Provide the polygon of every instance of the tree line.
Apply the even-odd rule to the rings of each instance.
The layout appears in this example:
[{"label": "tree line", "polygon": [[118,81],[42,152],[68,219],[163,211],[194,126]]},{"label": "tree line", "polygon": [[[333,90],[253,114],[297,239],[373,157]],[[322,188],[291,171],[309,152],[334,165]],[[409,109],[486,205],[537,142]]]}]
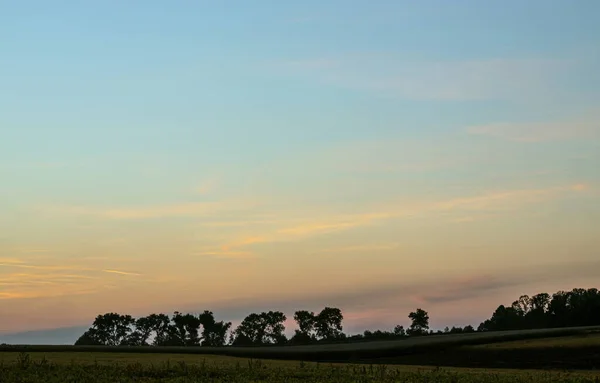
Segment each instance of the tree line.
[{"label": "tree line", "polygon": [[596,288],[586,289],[576,288],[569,292],[561,291],[554,294],[540,293],[531,297],[523,295],[509,306],[500,305],[489,319],[480,324],[476,329],[472,326],[446,328],[442,331],[429,330],[429,314],[420,307],[407,315],[411,322],[408,328],[398,325],[391,330],[368,330],[361,334],[348,335],[343,332],[343,314],[339,308],[326,307],[317,313],[305,310],[295,311],[293,318],[297,326],[293,336],[288,339],[285,334],[286,315],[281,310],[249,314],[234,330],[231,322],[217,321],[212,311],[205,311],[198,315],[176,312],[172,315],[154,314],[139,318],[115,313],[107,313],[96,317],[91,327],[76,341],[75,345],[148,346],[202,346],[219,347],[229,345],[238,346],[293,345],[392,339],[437,334],[468,333],[478,331],[493,331],[600,325],[600,292]]},{"label": "tree line", "polygon": [[551,327],[571,327],[600,325],[600,292],[595,288],[586,289],[576,288],[570,291],[559,291],[551,295],[547,293],[541,293],[533,296],[523,295],[509,306],[500,305],[489,319],[480,324],[478,331],[493,331],[546,328]]}]

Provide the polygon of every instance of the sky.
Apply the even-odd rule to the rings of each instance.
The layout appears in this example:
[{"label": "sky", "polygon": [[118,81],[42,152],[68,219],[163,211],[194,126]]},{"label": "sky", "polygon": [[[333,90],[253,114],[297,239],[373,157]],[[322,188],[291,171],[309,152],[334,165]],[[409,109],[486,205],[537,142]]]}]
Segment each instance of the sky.
[{"label": "sky", "polygon": [[218,319],[237,321],[257,310],[282,310],[291,318],[295,310],[341,307],[347,332],[409,324],[408,313],[419,306],[430,313],[432,328],[481,323],[499,304],[509,304],[521,295],[596,286],[600,265],[600,66],[600,2],[595,0],[317,1],[76,1],[0,1],[0,341],[70,343],[101,313],[116,312],[135,315],[212,310]]}]

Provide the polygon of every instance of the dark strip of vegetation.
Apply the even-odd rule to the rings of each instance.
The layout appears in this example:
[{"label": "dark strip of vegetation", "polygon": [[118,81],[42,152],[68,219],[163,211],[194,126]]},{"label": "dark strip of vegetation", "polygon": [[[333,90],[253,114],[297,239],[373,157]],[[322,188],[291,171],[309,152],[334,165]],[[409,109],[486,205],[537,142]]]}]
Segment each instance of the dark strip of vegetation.
[{"label": "dark strip of vegetation", "polygon": [[499,348],[486,348],[460,347],[443,350],[433,350],[427,353],[419,353],[375,360],[369,360],[370,363],[414,365],[424,365],[446,367],[486,368],[537,369],[572,370],[597,370],[600,366],[600,347],[584,345],[575,347],[536,347],[503,349]]},{"label": "dark strip of vegetation", "polygon": [[408,372],[381,365],[329,365],[313,366],[303,363],[293,367],[275,367],[258,360],[252,360],[232,366],[223,366],[206,363],[198,365],[181,362],[177,363],[166,362],[159,365],[145,365],[138,363],[105,365],[101,364],[55,364],[45,360],[33,361],[28,354],[21,354],[16,363],[0,365],[0,381],[8,383],[15,382],[25,383],[50,382],[94,382],[98,383],[127,382],[225,382],[229,383],[244,382],[328,382],[335,383],[358,382],[409,382],[413,383],[426,382],[448,383],[453,382],[477,382],[516,383],[523,382],[534,383],[538,382],[557,383],[575,382],[586,383],[598,382],[593,377],[571,374],[549,374],[537,371],[526,374],[519,373],[510,374],[464,372],[453,372],[440,369],[425,371]]}]

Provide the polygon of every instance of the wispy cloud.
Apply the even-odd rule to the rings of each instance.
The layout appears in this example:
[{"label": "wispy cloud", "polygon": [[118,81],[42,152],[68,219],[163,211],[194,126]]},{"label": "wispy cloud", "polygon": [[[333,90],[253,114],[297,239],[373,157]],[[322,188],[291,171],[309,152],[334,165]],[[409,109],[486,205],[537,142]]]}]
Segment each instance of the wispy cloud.
[{"label": "wispy cloud", "polygon": [[584,191],[589,189],[590,187],[589,185],[580,183],[581,184],[575,184],[571,186],[572,190],[577,191]]},{"label": "wispy cloud", "polygon": [[96,276],[84,274],[78,274],[71,272],[61,272],[58,270],[45,270],[50,272],[45,272],[37,271],[0,274],[0,284],[4,294],[0,296],[0,299],[19,299],[42,298],[73,295],[87,294],[98,290],[95,286],[100,279]]},{"label": "wispy cloud", "polygon": [[18,247],[12,250],[13,251],[17,253],[28,254],[35,254],[50,253],[54,251],[51,249],[36,247]]},{"label": "wispy cloud", "polygon": [[[481,269],[477,271],[449,273],[441,277],[437,275],[411,280],[382,281],[368,286],[362,285],[356,288],[333,289],[317,293],[308,293],[300,291],[294,296],[264,298],[250,297],[208,303],[204,303],[229,320],[242,318],[249,313],[267,309],[278,309],[290,314],[299,309],[318,310],[327,305],[339,307],[343,310],[345,318],[345,327],[350,329],[368,322],[371,328],[380,328],[406,322],[408,313],[416,307],[421,306],[431,313],[436,312],[436,321],[449,320],[439,308],[462,301],[469,302],[470,312],[463,316],[474,326],[473,318],[486,319],[499,304],[509,304],[522,293],[533,295],[541,285],[556,290],[567,288],[575,280],[591,281],[600,270],[600,263],[596,261],[585,261],[573,260],[569,262],[543,264],[534,266],[508,265],[499,269]],[[198,307],[197,303],[189,307]]]},{"label": "wispy cloud", "polygon": [[221,221],[214,221],[202,222],[200,226],[211,227],[240,227],[256,225],[264,225],[273,224],[279,222],[276,220],[269,220],[258,219],[254,220],[243,220]]},{"label": "wispy cloud", "polygon": [[384,251],[398,249],[400,245],[397,243],[393,243],[387,244],[384,243],[380,244],[369,244],[365,245],[345,246],[330,248],[321,249],[316,252],[318,253],[344,253],[361,252]]},{"label": "wispy cloud", "polygon": [[140,207],[105,208],[81,206],[71,206],[47,207],[42,210],[56,214],[79,215],[108,219],[125,220],[148,219],[172,217],[207,216],[219,212],[235,210],[243,210],[256,205],[252,202],[228,201],[218,201],[216,202],[201,202]]},{"label": "wispy cloud", "polygon": [[132,276],[140,276],[143,274],[132,272],[122,271],[118,270],[104,269],[106,270],[102,270],[102,272],[107,273],[117,274],[121,275]]},{"label": "wispy cloud", "polygon": [[15,258],[0,257],[0,264],[6,265],[11,264],[20,264],[25,263],[25,261],[21,259]]},{"label": "wispy cloud", "polygon": [[3,260],[0,264],[0,266],[15,268],[35,269],[42,270],[77,270],[81,271],[92,270],[90,269],[76,266],[62,265],[43,265],[26,263],[21,261],[15,262],[10,262],[10,260]]},{"label": "wispy cloud", "polygon": [[101,276],[101,273],[107,273],[128,276],[143,276],[139,273],[112,269],[98,269],[76,265],[55,264],[51,265],[26,263],[20,260],[13,260],[4,258],[0,264],[4,267],[0,275],[0,288],[5,292],[3,299],[38,298],[84,294],[103,290],[106,285],[106,277]]},{"label": "wispy cloud", "polygon": [[199,194],[208,194],[215,190],[217,186],[217,181],[214,179],[209,179],[202,182],[195,188],[195,192]]},{"label": "wispy cloud", "polygon": [[255,253],[248,251],[244,251],[226,250],[221,249],[219,250],[214,250],[198,251],[193,253],[193,255],[206,256],[210,256],[218,258],[227,259],[232,259],[245,260],[250,259],[255,257]]},{"label": "wispy cloud", "polygon": [[251,237],[247,235],[230,241],[223,245],[223,251],[236,251],[251,245],[276,242],[297,241],[315,236],[341,232],[363,227],[380,224],[393,219],[407,219],[440,214],[455,214],[459,217],[451,217],[452,221],[480,219],[482,215],[488,218],[498,216],[499,214],[511,212],[524,206],[529,206],[573,193],[579,193],[590,188],[587,184],[579,183],[568,185],[536,189],[518,189],[493,191],[485,194],[439,200],[417,201],[399,204],[390,202],[378,208],[373,208],[363,213],[351,214],[330,214],[324,217],[316,217],[295,223],[283,221],[271,227],[256,231]]},{"label": "wispy cloud", "polygon": [[541,97],[555,85],[559,75],[573,66],[575,61],[547,59],[495,59],[475,61],[411,61],[403,57],[386,54],[379,55],[367,54],[341,57],[325,57],[285,61],[281,63],[280,68],[296,73],[300,72],[332,85],[384,92],[390,92],[403,98],[429,100],[431,99],[446,100],[516,99],[514,98]]},{"label": "wispy cloud", "polygon": [[498,191],[478,196],[462,197],[434,203],[424,209],[426,211],[462,210],[479,211],[502,210],[508,208],[512,208],[526,204],[540,201],[549,197],[553,197],[566,192],[579,190],[572,185],[567,186],[563,186],[540,189],[530,189],[514,190]]},{"label": "wispy cloud", "polygon": [[378,221],[391,218],[392,214],[385,212],[379,213],[372,213],[349,215],[343,215],[326,220],[314,222],[310,222],[295,226],[280,229],[276,232],[283,237],[297,237],[299,238],[312,235],[324,234],[352,229],[352,228],[370,225]]},{"label": "wispy cloud", "polygon": [[579,120],[552,122],[516,123],[497,123],[467,127],[467,133],[474,135],[488,136],[511,141],[528,143],[550,141],[561,141],[575,139],[587,139],[600,137],[600,119]]},{"label": "wispy cloud", "polygon": [[79,165],[71,163],[53,162],[32,162],[28,163],[17,163],[5,164],[7,163],[0,164],[0,170],[40,170],[61,169],[78,167]]}]

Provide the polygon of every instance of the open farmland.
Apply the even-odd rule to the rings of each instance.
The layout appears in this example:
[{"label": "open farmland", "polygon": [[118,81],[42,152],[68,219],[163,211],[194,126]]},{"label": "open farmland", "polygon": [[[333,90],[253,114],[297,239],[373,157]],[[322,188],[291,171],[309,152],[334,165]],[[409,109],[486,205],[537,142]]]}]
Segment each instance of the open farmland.
[{"label": "open farmland", "polygon": [[474,346],[478,348],[516,349],[527,348],[555,347],[574,348],[592,346],[600,347],[600,331],[567,336],[546,338],[539,338],[519,340],[496,343],[492,343]]},{"label": "open farmland", "polygon": [[383,366],[396,374],[428,371],[437,366],[443,366],[445,373],[471,374],[473,368],[480,372],[484,370],[509,371],[512,376],[517,371],[506,369],[551,369],[556,371],[577,370],[589,377],[584,371],[597,369],[600,364],[600,337],[597,327],[536,330],[430,336],[394,341],[277,347],[119,347],[89,346],[3,346],[0,353],[0,361],[6,366],[13,366],[25,358],[33,365],[42,361],[55,365],[104,365],[110,371],[120,368],[133,369],[167,367],[172,365],[201,366],[218,370],[260,365],[271,370],[297,371],[300,365],[311,367],[329,365],[346,366],[342,362],[358,364]]},{"label": "open farmland", "polygon": [[459,345],[455,347],[447,348],[432,349],[428,352],[406,354],[388,358],[381,358],[376,362],[413,365],[457,366],[475,368],[510,368],[535,369],[574,370],[597,369],[600,365],[600,334],[596,331],[588,331],[572,335],[522,339],[473,345]]},{"label": "open farmland", "polygon": [[599,374],[592,371],[581,371],[575,372],[472,369],[402,366],[308,363],[288,361],[254,360],[222,356],[199,355],[112,353],[0,353],[0,382],[16,382],[157,382],[359,382],[410,382],[414,383],[427,382],[498,382],[527,382],[531,383],[544,382],[598,382]]}]

